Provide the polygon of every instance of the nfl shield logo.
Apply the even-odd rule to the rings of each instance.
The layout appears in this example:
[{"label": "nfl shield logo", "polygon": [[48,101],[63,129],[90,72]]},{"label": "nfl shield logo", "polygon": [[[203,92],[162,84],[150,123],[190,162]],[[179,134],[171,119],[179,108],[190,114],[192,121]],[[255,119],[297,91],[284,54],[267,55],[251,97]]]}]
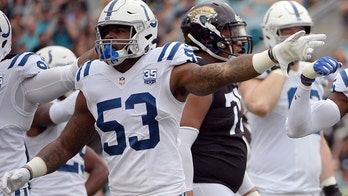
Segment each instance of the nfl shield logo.
[{"label": "nfl shield logo", "polygon": [[120,85],[124,85],[125,83],[125,77],[120,77],[119,79],[119,83]]}]

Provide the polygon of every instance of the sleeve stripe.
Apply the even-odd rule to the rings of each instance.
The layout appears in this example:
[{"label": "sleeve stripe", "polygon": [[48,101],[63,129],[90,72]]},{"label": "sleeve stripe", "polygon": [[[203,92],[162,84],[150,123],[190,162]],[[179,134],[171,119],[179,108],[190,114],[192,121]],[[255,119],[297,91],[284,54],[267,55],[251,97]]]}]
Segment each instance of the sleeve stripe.
[{"label": "sleeve stripe", "polygon": [[16,55],[11,62],[8,68],[8,69],[12,68],[15,64],[15,63],[19,57],[21,55]]},{"label": "sleeve stripe", "polygon": [[174,57],[178,49],[181,44],[180,42],[176,43],[175,45],[170,52],[170,53],[167,59],[170,60],[172,60]]},{"label": "sleeve stripe", "polygon": [[[167,60],[173,60],[174,57],[179,48],[182,43],[180,42],[176,42],[174,46],[172,48],[170,52],[168,58],[167,56]],[[165,46],[164,46],[160,55],[157,61],[158,62],[162,61],[164,56],[165,56],[165,54],[170,45],[172,45],[172,42],[168,42],[170,43],[165,44]]]},{"label": "sleeve stripe", "polygon": [[347,88],[348,86],[348,77],[345,71],[346,70],[342,70],[340,73],[341,76],[344,83]]},{"label": "sleeve stripe", "polygon": [[[24,66],[28,60],[30,56],[34,54],[35,53],[29,52],[31,53],[26,53],[19,63],[18,62],[18,66]],[[16,55],[12,61],[11,62],[11,63],[8,68],[9,69],[13,67],[18,59],[22,54],[18,54],[20,55]]]},{"label": "sleeve stripe", "polygon": [[19,66],[24,66],[26,63],[29,57],[29,56],[33,55],[33,53],[29,53],[25,55],[22,59],[18,65]]},{"label": "sleeve stripe", "polygon": [[83,73],[83,77],[87,76],[88,74],[89,76],[89,72],[92,61],[88,61],[84,66],[80,67],[80,69],[79,69],[77,74],[76,79],[78,82],[81,78],[81,73],[82,69],[84,69]]},{"label": "sleeve stripe", "polygon": [[162,61],[164,56],[167,49],[171,43],[166,43],[168,44],[164,44],[166,45],[164,46],[160,55],[157,61],[158,62]]}]

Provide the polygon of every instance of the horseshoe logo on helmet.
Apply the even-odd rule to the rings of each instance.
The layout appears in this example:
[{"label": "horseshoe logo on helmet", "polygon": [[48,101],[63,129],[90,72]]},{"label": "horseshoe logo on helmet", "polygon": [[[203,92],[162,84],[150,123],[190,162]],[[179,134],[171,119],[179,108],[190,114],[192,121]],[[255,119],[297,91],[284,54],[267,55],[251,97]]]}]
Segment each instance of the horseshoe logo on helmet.
[{"label": "horseshoe logo on helmet", "polygon": [[6,33],[4,33],[1,27],[0,25],[0,33],[3,38],[7,38],[10,34],[11,29],[10,24],[5,15],[3,13],[5,21],[7,22],[8,28],[8,32]]}]

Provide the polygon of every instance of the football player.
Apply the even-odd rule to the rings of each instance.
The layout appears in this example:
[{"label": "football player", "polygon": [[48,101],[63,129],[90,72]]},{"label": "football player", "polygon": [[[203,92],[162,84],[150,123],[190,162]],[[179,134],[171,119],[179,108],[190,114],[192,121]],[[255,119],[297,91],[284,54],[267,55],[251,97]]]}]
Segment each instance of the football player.
[{"label": "football player", "polygon": [[[34,115],[39,103],[46,103],[64,94],[74,88],[74,79],[78,68],[78,64],[82,64],[85,60],[93,57],[94,48],[87,52],[83,57],[67,66],[48,69],[47,63],[42,59],[40,55],[31,52],[27,52],[16,54],[11,53],[12,30],[11,25],[6,15],[0,11],[0,110],[0,161],[3,165],[0,169],[0,175],[4,175],[6,171],[21,167],[26,164],[28,160],[26,155],[25,140],[25,133],[30,128]],[[27,183],[17,189],[15,195],[24,195],[28,194],[28,188]]]},{"label": "football player", "polygon": [[76,100],[75,111],[59,137],[40,151],[38,155],[22,167],[6,172],[1,179],[0,187],[3,192],[8,194],[19,189],[31,179],[53,172],[62,166],[85,146],[92,138],[97,131],[100,136],[103,149],[103,154],[109,169],[109,179],[110,191],[112,195],[171,195],[176,196],[185,193],[185,179],[177,142],[177,138],[182,111],[189,93],[202,96],[209,94],[230,83],[249,79],[260,74],[278,62],[282,65],[282,69],[286,70],[289,62],[310,58],[314,49],[324,45],[325,34],[305,35],[304,31],[298,32],[273,48],[260,53],[243,55],[222,63],[215,63],[203,66],[196,65],[197,59],[191,47],[179,42],[168,43],[161,47],[156,47],[158,24],[156,17],[146,3],[140,0],[115,0],[108,3],[102,11],[96,25],[96,49],[100,59],[87,62],[80,68],[75,77],[76,89],[80,90]]},{"label": "football player", "polygon": [[[198,196],[211,195],[228,196],[238,192],[243,195],[256,191],[245,172],[247,163],[247,144],[244,138],[249,135],[248,130],[243,121],[244,118],[241,100],[238,90],[238,83],[232,83],[218,89],[216,92],[205,96],[199,96],[190,94],[187,99],[180,125],[179,137],[181,141],[180,149],[182,154],[183,163],[187,184],[187,190],[193,190],[193,195]],[[252,37],[246,33],[246,22],[242,20],[228,4],[221,1],[208,1],[199,4],[190,9],[184,18],[181,27],[186,43],[192,46],[197,57],[198,63],[202,66],[211,63],[225,62],[232,58],[245,54],[251,54],[252,50]],[[192,143],[192,161],[191,158],[190,149],[186,150],[185,148],[190,148]],[[240,189],[244,178],[245,180],[244,185],[249,185]]]},{"label": "football player", "polygon": [[[316,133],[300,139],[292,139],[287,136],[285,123],[287,116],[291,116],[288,111],[292,99],[297,86],[300,82],[299,76],[302,70],[311,67],[311,64],[301,61],[296,61],[289,65],[288,77],[285,77],[281,70],[276,66],[258,77],[241,83],[240,87],[248,112],[248,117],[251,123],[250,129],[252,134],[251,151],[250,162],[248,170],[250,178],[255,185],[260,194],[264,196],[305,195],[315,195],[320,196],[322,191],[320,185],[326,190],[328,185],[335,186],[335,181],[329,184],[330,179],[334,178],[334,173],[332,165],[332,156],[330,150],[322,132],[319,128]],[[276,1],[268,10],[265,14],[262,26],[263,36],[263,40],[267,48],[273,47],[291,35],[303,29],[309,35],[313,27],[312,19],[308,12],[302,5],[295,1]],[[324,92],[323,84],[318,80],[313,83],[311,90],[311,100],[316,101],[321,100]],[[329,57],[323,57],[323,60],[337,67],[339,64],[336,60]]]},{"label": "football player", "polygon": [[[67,163],[56,171],[48,175],[43,176],[39,178],[35,178],[30,181],[30,194],[35,196],[56,195],[72,196],[75,195],[93,195],[97,192],[103,189],[107,180],[108,170],[104,161],[90,147],[86,146],[73,157],[67,161]],[[74,111],[75,103],[78,91],[69,91],[69,92],[50,103],[44,103],[39,105],[34,117],[32,125],[25,138],[26,146],[28,151],[29,159],[33,158],[41,149],[58,137],[61,133],[66,123]],[[66,65],[76,61],[76,55],[70,50],[62,46],[47,46],[36,52],[44,58],[50,68]],[[86,176],[85,170],[88,174]]]}]

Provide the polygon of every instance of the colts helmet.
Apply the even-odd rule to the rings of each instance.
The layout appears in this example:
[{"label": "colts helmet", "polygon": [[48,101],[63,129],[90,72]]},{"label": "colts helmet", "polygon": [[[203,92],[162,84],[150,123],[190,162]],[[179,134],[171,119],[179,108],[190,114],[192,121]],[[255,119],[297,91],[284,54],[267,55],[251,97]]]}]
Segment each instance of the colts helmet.
[{"label": "colts helmet", "polygon": [[306,34],[311,34],[311,28],[313,25],[312,19],[307,10],[299,3],[295,1],[278,1],[271,6],[266,13],[264,17],[262,26],[263,38],[264,43],[267,48],[272,47],[284,40],[286,38],[280,34],[280,30],[285,28],[301,26],[305,27]]},{"label": "colts helmet", "polygon": [[9,54],[11,50],[12,36],[12,29],[9,20],[5,14],[1,11],[0,12],[0,44],[1,48],[0,53],[0,61],[7,55]]},{"label": "colts helmet", "polygon": [[[251,36],[247,34],[246,28],[246,24],[227,3],[219,1],[206,1],[191,8],[182,21],[181,27],[186,43],[199,50],[203,50],[213,57],[220,60],[225,61],[235,55],[235,53],[232,46],[238,42],[242,42],[243,46],[243,54],[247,54],[252,52],[252,47],[253,45]],[[225,37],[221,32],[225,29],[229,30],[229,36]],[[221,56],[220,53],[228,53],[228,58]]]},{"label": "colts helmet", "polygon": [[[158,22],[156,17],[147,4],[141,0],[113,0],[107,4],[101,13],[95,28],[96,30],[96,50],[101,60],[112,66],[118,65],[128,58],[136,58],[145,54],[156,47],[158,28]],[[105,39],[106,33],[105,27],[109,25],[116,25],[129,26],[131,31],[128,39]],[[118,44],[125,46],[120,50],[115,51],[112,47]]]},{"label": "colts helmet", "polygon": [[68,65],[74,62],[77,58],[75,54],[69,49],[65,47],[56,45],[52,46],[48,46],[41,49],[36,52],[38,54],[42,56],[47,64],[51,68],[55,67]]}]

